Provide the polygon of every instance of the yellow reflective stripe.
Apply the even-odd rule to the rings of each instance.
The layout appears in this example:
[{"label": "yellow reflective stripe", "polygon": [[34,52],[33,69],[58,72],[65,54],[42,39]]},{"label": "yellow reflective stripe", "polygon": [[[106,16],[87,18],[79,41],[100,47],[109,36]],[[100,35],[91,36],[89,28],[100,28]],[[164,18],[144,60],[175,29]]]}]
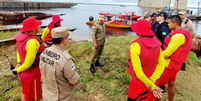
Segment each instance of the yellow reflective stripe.
[{"label": "yellow reflective stripe", "polygon": [[34,79],[34,83],[35,95],[35,100],[37,100],[37,94],[36,83],[36,79]]}]

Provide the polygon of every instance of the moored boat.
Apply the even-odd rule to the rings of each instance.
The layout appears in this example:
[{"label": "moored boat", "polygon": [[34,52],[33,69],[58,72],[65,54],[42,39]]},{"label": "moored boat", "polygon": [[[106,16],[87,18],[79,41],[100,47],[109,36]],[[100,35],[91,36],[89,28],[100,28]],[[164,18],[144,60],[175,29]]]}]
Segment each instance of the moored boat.
[{"label": "moored boat", "polygon": [[[114,17],[115,19],[115,21],[108,25],[107,24],[108,27],[121,28],[131,28],[131,24],[136,22],[136,20],[133,20],[131,15],[125,14],[118,14],[104,13],[99,13],[99,15],[103,15],[104,17],[104,22],[108,22],[112,20],[110,19]],[[93,17],[90,17],[90,21],[85,24],[92,25],[97,21],[93,21]]]},{"label": "moored boat", "polygon": [[131,15],[133,20],[136,20],[142,16],[140,16],[136,15],[136,12],[132,11],[123,11],[122,14]]}]

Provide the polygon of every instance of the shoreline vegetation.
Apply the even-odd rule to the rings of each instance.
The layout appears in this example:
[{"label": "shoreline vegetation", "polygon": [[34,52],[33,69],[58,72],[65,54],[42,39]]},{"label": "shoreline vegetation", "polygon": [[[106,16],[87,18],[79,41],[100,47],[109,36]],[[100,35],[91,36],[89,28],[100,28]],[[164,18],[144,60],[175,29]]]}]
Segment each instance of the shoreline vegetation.
[{"label": "shoreline vegetation", "polygon": [[[74,57],[75,63],[76,68],[81,77],[79,83],[75,87],[74,91],[76,101],[123,101],[127,100],[127,93],[131,77],[127,72],[128,50],[132,41],[138,37],[136,36],[110,36],[106,41],[104,50],[100,61],[105,64],[103,67],[96,67],[97,72],[93,74],[89,71],[92,48],[92,42],[82,41],[78,41],[78,42],[71,40],[66,47],[70,54]],[[195,53],[190,52],[186,65],[186,71],[181,71],[177,74],[176,85],[176,90],[175,101],[200,101],[201,91],[200,86],[201,88],[201,82],[200,78],[201,72],[201,61],[197,58]],[[16,65],[16,45],[7,46],[2,44],[1,43],[0,48],[3,52],[0,52],[0,98],[1,101],[20,101],[21,93],[21,86],[19,77],[14,76],[10,71],[10,66],[7,60],[6,61],[5,55],[8,56],[12,64]],[[167,93],[168,92],[164,93],[162,101],[167,101]],[[44,100],[39,100],[42,101]]]},{"label": "shoreline vegetation", "polygon": [[[0,40],[1,40],[7,39],[14,38],[15,35],[19,32],[21,32],[17,30],[15,31],[7,31],[3,32],[5,31],[0,31]],[[43,32],[43,28],[39,28],[39,32],[37,33],[42,33]],[[0,29],[4,29],[6,27],[0,26]]]}]

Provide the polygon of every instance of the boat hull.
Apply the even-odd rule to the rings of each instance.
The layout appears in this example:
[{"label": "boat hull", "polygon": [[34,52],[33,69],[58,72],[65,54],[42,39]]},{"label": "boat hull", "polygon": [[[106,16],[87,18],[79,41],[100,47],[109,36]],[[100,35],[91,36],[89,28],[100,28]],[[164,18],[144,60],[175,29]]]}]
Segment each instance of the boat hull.
[{"label": "boat hull", "polygon": [[142,16],[132,16],[132,20],[136,20],[140,18]]},{"label": "boat hull", "polygon": [[[131,25],[129,25],[119,24],[114,22],[112,23],[107,25],[107,27],[121,28],[126,29],[130,29],[131,27]],[[92,25],[97,21],[90,21],[85,24]]]}]

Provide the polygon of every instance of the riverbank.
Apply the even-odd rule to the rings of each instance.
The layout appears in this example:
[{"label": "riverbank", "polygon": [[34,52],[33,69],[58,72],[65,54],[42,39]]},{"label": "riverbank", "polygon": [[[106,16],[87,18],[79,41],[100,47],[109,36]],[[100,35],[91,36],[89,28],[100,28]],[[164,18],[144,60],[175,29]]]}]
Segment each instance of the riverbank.
[{"label": "riverbank", "polygon": [[[97,72],[93,75],[89,70],[90,61],[92,50],[92,42],[82,41],[77,42],[72,40],[71,39],[66,48],[73,57],[74,57],[77,70],[81,77],[79,82],[77,86],[75,86],[75,95],[76,101],[125,101],[127,96],[127,91],[131,77],[127,73],[127,56],[129,45],[137,36],[110,36],[106,41],[105,48],[102,57],[100,61],[106,65],[103,67],[97,67]],[[175,101],[200,101],[201,83],[200,77],[201,73],[201,62],[192,51],[188,57],[186,71],[180,71],[177,76],[176,85],[176,90]],[[21,91],[21,87],[19,77],[13,76],[9,69],[9,64],[5,58],[5,53],[14,65],[16,64],[16,49],[15,45],[11,46],[5,46],[1,45],[2,52],[0,52],[0,86],[0,101],[20,101]],[[162,101],[167,101],[167,93],[165,93]]]},{"label": "riverbank", "polygon": [[[21,31],[18,30],[14,31],[0,31],[0,40],[8,39],[13,38],[16,34],[20,32]],[[39,28],[39,32],[37,33],[42,33],[43,32],[43,28]],[[1,26],[0,28],[1,30]],[[3,27],[2,29],[4,29]]]},{"label": "riverbank", "polygon": [[37,9],[44,8],[69,8],[78,4],[74,3],[60,2],[39,2],[29,1],[25,1],[11,0],[13,1],[9,0],[1,0],[0,5],[1,8],[23,8],[25,10],[31,8],[39,8]]}]

